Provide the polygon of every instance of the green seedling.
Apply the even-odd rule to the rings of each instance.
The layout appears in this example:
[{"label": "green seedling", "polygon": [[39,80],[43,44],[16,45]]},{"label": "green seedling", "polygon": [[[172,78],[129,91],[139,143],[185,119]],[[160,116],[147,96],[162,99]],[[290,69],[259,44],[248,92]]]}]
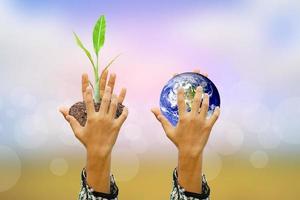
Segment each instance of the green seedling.
[{"label": "green seedling", "polygon": [[[77,44],[84,52],[88,58],[91,64],[92,64],[94,76],[94,86],[90,83],[94,91],[94,99],[95,103],[99,103],[101,99],[99,98],[101,97],[99,87],[99,81],[101,78],[102,74],[102,72],[100,78],[99,75],[99,53],[103,46],[105,41],[106,25],[106,20],[104,15],[100,16],[96,23],[94,27],[93,34],[93,43],[95,56],[94,60],[89,50],[84,46],[79,37],[75,32],[73,32]],[[103,71],[103,72],[108,69],[111,65],[119,56],[120,55],[118,55],[109,62],[105,67]]]}]

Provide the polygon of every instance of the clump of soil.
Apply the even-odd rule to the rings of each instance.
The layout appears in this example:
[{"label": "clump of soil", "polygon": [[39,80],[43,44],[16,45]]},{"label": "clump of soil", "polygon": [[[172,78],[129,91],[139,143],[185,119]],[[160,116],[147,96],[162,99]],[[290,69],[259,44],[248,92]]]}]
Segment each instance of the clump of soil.
[{"label": "clump of soil", "polygon": [[[78,102],[71,106],[71,108],[69,110],[69,115],[71,115],[79,122],[81,126],[85,126],[87,119],[87,115],[86,106],[84,102]],[[121,114],[123,110],[124,107],[125,106],[119,103],[117,109],[115,118],[118,118]],[[94,102],[95,110],[97,112],[98,112],[101,104],[101,99],[99,104]]]}]

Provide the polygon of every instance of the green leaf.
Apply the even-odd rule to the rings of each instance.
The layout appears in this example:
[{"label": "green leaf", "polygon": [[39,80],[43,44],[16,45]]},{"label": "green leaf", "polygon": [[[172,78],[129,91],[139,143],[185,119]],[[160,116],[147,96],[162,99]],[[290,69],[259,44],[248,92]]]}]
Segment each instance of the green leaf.
[{"label": "green leaf", "polygon": [[107,70],[113,63],[121,54],[118,55],[111,60],[106,66],[103,71]]},{"label": "green leaf", "polygon": [[99,52],[101,48],[104,44],[105,39],[106,23],[105,16],[103,15],[101,16],[100,16],[96,23],[94,27],[93,34],[93,43],[95,52],[98,58],[98,56]]},{"label": "green leaf", "polygon": [[93,66],[94,69],[95,67],[95,65],[91,55],[89,51],[85,48],[80,39],[74,31],[73,33],[74,35],[77,43],[79,47],[83,50],[89,59],[91,63]]}]

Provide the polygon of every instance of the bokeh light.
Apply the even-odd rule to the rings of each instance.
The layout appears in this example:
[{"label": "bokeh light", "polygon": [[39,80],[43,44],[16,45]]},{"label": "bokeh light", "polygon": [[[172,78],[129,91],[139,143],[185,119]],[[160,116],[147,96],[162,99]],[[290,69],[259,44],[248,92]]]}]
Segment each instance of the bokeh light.
[{"label": "bokeh light", "polygon": [[48,125],[48,120],[41,115],[37,114],[31,114],[33,115],[28,115],[24,118],[22,120],[18,121],[16,126],[14,128],[14,134],[16,142],[22,147],[30,149],[39,147],[44,144],[47,140],[49,132]]},{"label": "bokeh light", "polygon": [[300,97],[295,97],[293,98],[289,98],[282,101],[276,108],[274,112],[272,126],[274,131],[280,134],[283,141],[292,144],[300,144],[300,125],[299,121],[300,113]]},{"label": "bokeh light", "polygon": [[280,145],[281,141],[281,137],[278,132],[277,132],[273,130],[271,124],[266,130],[259,133],[257,135],[258,140],[261,146],[266,149],[274,149],[278,147]]},{"label": "bokeh light", "polygon": [[[138,174],[140,165],[140,162],[137,156],[134,151],[130,150],[130,148],[116,148],[118,149],[114,149],[113,153],[112,162],[112,172],[114,176],[115,176],[117,181],[122,181],[124,182],[132,180]],[[122,167],[122,169],[119,168]]]},{"label": "bokeh light", "polygon": [[68,171],[69,167],[68,162],[63,158],[57,158],[53,159],[50,163],[49,168],[52,173],[57,176],[61,176],[65,175]]},{"label": "bokeh light", "polygon": [[215,126],[212,134],[210,136],[209,143],[210,147],[219,153],[223,155],[228,155],[233,154],[239,151],[242,147],[242,146],[244,139],[244,133],[242,129],[240,128],[238,124],[229,121],[224,118],[221,118]]},{"label": "bokeh light", "polygon": [[250,156],[250,161],[253,166],[253,167],[258,168],[263,168],[267,166],[265,165],[267,165],[269,161],[269,157],[267,153],[263,151],[257,151],[253,152]]},{"label": "bokeh light", "polygon": [[128,140],[133,141],[139,140],[142,136],[142,128],[138,125],[135,123],[126,123],[122,128],[122,133]]},{"label": "bokeh light", "polygon": [[205,151],[204,155],[203,168],[203,172],[206,176],[207,180],[213,180],[218,177],[222,169],[222,165],[223,163],[221,157],[214,151],[209,148],[208,147]]},{"label": "bokeh light", "polygon": [[6,191],[10,189],[16,185],[21,175],[21,162],[19,157],[14,150],[6,146],[0,145],[0,192]]}]

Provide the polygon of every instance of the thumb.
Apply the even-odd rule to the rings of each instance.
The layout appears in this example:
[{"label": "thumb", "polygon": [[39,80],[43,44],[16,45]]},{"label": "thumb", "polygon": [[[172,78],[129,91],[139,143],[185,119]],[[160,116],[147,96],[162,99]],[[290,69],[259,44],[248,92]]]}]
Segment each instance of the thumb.
[{"label": "thumb", "polygon": [[66,119],[69,123],[74,133],[77,138],[81,138],[81,136],[82,130],[81,132],[82,127],[79,123],[73,116],[69,115],[68,116],[67,114]]},{"label": "thumb", "polygon": [[157,119],[162,125],[162,126],[166,133],[167,133],[167,129],[168,131],[171,127],[172,129],[172,126],[169,121],[168,121],[164,115],[162,115],[159,108],[152,108],[151,111],[155,116]]},{"label": "thumb", "polygon": [[69,108],[68,108],[64,106],[65,107],[61,107],[60,106],[59,111],[64,117],[66,120],[66,116],[67,116],[69,112]]}]

